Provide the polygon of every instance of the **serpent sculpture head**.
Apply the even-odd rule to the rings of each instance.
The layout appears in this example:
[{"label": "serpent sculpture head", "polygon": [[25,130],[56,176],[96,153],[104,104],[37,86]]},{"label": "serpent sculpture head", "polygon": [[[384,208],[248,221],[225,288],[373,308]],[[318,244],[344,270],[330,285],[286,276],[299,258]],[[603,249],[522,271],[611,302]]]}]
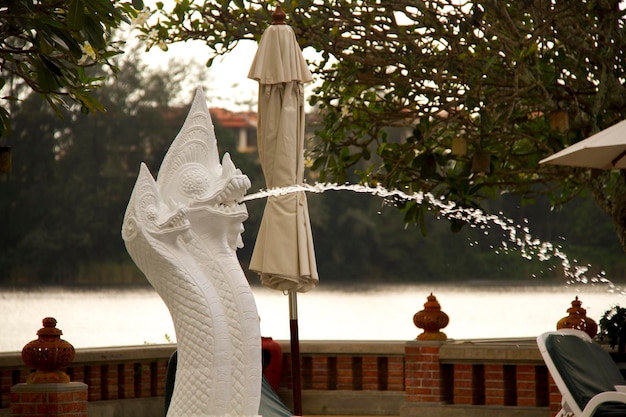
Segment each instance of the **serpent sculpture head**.
[{"label": "serpent sculpture head", "polygon": [[249,178],[236,168],[229,154],[225,153],[220,163],[214,128],[203,91],[198,89],[185,123],[171,145],[162,163],[157,180],[157,185],[161,193],[172,205],[181,204],[188,207],[190,220],[193,224],[194,231],[201,236],[206,235],[209,227],[211,237],[222,236],[232,250],[243,246],[241,235],[243,231],[243,224],[248,215],[245,204],[239,203],[251,185]]}]

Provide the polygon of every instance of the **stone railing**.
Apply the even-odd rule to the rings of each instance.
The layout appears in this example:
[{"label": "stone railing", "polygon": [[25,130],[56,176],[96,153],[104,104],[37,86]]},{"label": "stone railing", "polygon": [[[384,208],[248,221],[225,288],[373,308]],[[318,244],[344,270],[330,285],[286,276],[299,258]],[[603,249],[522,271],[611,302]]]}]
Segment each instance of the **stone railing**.
[{"label": "stone railing", "polygon": [[[167,361],[176,348],[172,343],[165,345],[150,345],[127,347],[118,347],[83,349],[77,349],[74,361],[66,370],[72,381],[85,382],[88,386],[88,400],[93,401],[143,398],[163,396],[165,383],[165,374],[167,366]],[[0,408],[8,407],[10,399],[10,387],[18,383],[25,382],[30,371],[22,362],[20,352],[14,353],[0,353]]]},{"label": "stone railing", "polygon": [[403,416],[428,415],[432,417],[450,415],[455,411],[466,410],[462,415],[473,415],[478,412],[481,416],[493,415],[522,416],[552,416],[559,410],[561,397],[542,359],[534,339],[497,339],[435,342],[407,342],[405,350],[405,364],[406,398],[401,412]]},{"label": "stone railing", "polygon": [[[361,341],[300,341],[303,409],[307,415],[381,415],[413,417],[418,415],[445,416],[458,411],[465,415],[493,415],[550,417],[559,409],[560,396],[549,375],[533,339],[498,339],[492,340],[383,342]],[[87,349],[77,349],[75,360],[67,370],[72,380],[87,383],[90,415],[108,415],[90,412],[100,405],[117,403],[128,400],[153,399],[151,414],[162,412],[166,368],[168,359],[175,349],[175,344]],[[11,386],[26,380],[30,370],[23,364],[19,353],[2,353],[0,357],[0,415],[8,415]],[[291,384],[289,342],[281,341],[283,364],[279,394],[287,405],[291,406]]]},{"label": "stone railing", "polygon": [[[399,415],[400,407],[404,402],[405,392],[405,342],[349,341],[302,341],[300,345],[301,368],[302,405],[305,414],[318,415]],[[288,342],[280,342],[284,353],[282,383],[278,393],[288,406],[292,405],[291,390],[291,359]]]}]

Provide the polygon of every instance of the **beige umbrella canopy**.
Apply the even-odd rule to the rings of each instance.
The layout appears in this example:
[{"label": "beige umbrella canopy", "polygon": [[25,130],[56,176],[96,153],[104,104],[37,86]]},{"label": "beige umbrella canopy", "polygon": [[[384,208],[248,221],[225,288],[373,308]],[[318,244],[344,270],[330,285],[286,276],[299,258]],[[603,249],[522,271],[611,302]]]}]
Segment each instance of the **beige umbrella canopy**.
[{"label": "beige umbrella canopy", "polygon": [[[303,183],[304,163],[303,147],[305,121],[303,84],[312,81],[312,76],[307,66],[293,31],[290,27],[276,20],[263,34],[248,77],[259,81],[258,114],[258,149],[267,189],[296,185]],[[303,191],[268,198],[250,264],[250,269],[259,273],[263,284],[271,288],[286,291],[306,292],[317,286],[318,278],[306,196]]]},{"label": "beige umbrella canopy", "polygon": [[540,164],[547,164],[562,165],[578,167],[604,169],[626,169],[626,120],[625,120],[595,134],[586,139],[576,143],[551,156],[540,161]]},{"label": "beige umbrella canopy", "polygon": [[[284,23],[285,16],[279,5],[273,15],[273,23],[263,34],[248,77],[259,81],[257,142],[260,159],[266,183],[268,189],[292,186],[303,183],[304,167],[304,135],[305,121],[303,84],[313,80],[292,29]],[[249,268],[259,273],[263,285],[289,293],[289,308],[292,364],[292,381],[294,413],[297,417],[302,415],[297,304],[297,292],[305,292],[314,288],[319,280],[317,272],[306,194],[302,191],[268,197]]]}]

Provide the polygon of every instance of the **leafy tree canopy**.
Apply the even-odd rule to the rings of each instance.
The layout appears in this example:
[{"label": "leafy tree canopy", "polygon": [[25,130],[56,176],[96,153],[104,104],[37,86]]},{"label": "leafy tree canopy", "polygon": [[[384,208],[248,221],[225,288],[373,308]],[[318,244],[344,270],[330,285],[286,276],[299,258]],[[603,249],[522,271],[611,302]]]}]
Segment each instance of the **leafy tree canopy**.
[{"label": "leafy tree canopy", "polygon": [[[311,154],[322,181],[342,182],[355,180],[413,192],[430,192],[464,206],[477,207],[482,200],[503,193],[518,193],[532,199],[538,192],[547,193],[558,206],[587,189],[614,222],[622,244],[626,249],[626,174],[622,171],[601,171],[537,165],[541,159],[626,118],[625,62],[626,42],[623,11],[618,0],[559,1],[555,0],[486,1],[318,0],[294,0],[281,4],[302,47],[313,47],[321,58],[309,64],[320,82],[310,99],[323,117],[317,144]],[[148,44],[203,39],[216,55],[226,53],[244,39],[259,40],[277,3],[263,0],[198,1],[180,0],[171,9],[158,2],[152,12],[159,18],[149,20],[141,29]],[[422,206],[403,203],[407,221],[421,221],[427,209]],[[412,136],[395,138],[388,134],[390,126],[411,126]]]},{"label": "leafy tree canopy", "polygon": [[[12,173],[8,175],[0,174],[0,212],[5,220],[0,235],[0,283],[26,283],[63,284],[98,281],[98,277],[90,277],[82,268],[104,275],[104,282],[119,282],[129,276],[115,266],[130,260],[119,233],[123,217],[142,161],[156,175],[164,156],[183,123],[188,109],[171,105],[185,87],[183,80],[202,85],[203,80],[196,78],[183,62],[170,62],[167,70],[152,70],[142,63],[139,54],[129,53],[118,61],[119,71],[114,78],[106,64],[87,69],[91,77],[103,78],[103,87],[93,92],[94,97],[108,109],[106,113],[83,114],[78,104],[62,110],[64,118],[58,118],[44,99],[33,91],[25,95],[12,114],[13,131],[8,137],[15,151]],[[222,142],[236,148],[236,138],[228,136],[218,128],[218,135],[227,139]]]},{"label": "leafy tree canopy", "polygon": [[4,94],[0,99],[0,136],[4,136],[10,126],[10,102],[18,99],[20,89],[42,94],[59,116],[61,107],[66,107],[68,102],[80,103],[84,111],[104,110],[101,104],[91,96],[91,92],[100,85],[101,79],[90,77],[85,71],[86,67],[105,65],[114,70],[118,69],[109,59],[122,52],[120,43],[112,41],[111,32],[124,22],[128,23],[138,15],[136,9],[143,9],[143,0],[122,1],[98,0],[7,0],[0,3],[0,89]]}]

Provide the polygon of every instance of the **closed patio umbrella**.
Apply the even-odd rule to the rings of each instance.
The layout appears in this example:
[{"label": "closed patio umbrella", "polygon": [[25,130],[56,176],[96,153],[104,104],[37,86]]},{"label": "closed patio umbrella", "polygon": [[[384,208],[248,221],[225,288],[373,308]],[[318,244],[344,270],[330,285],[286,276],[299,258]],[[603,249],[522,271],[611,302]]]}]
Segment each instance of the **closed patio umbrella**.
[{"label": "closed patio umbrella", "polygon": [[[260,159],[266,183],[268,189],[291,186],[303,183],[304,167],[304,133],[305,121],[303,84],[312,81],[312,77],[292,29],[284,23],[285,16],[279,5],[273,15],[273,23],[263,34],[248,77],[259,82],[257,140]],[[259,273],[261,281],[265,286],[288,293],[289,298],[292,366],[292,378],[295,415],[302,415],[300,389],[299,345],[297,315],[297,292],[305,292],[314,288],[319,281],[316,264],[306,196],[302,191],[275,196],[270,196],[267,201],[250,264],[250,269]]]},{"label": "closed patio umbrella", "polygon": [[625,120],[599,132],[556,153],[540,161],[540,164],[550,164],[589,168],[606,169],[626,169],[626,120]]}]

